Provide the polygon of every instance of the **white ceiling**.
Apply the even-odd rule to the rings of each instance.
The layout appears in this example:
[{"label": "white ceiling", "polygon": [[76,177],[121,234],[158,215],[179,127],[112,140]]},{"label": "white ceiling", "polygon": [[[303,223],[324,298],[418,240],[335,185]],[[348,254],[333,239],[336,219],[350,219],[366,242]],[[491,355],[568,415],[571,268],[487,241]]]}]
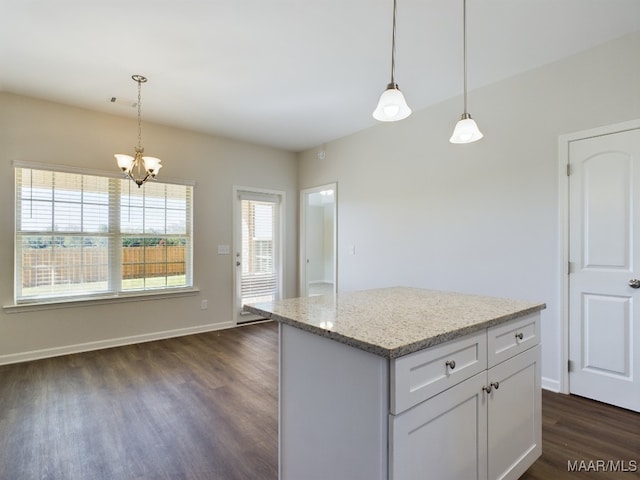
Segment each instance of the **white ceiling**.
[{"label": "white ceiling", "polygon": [[[144,74],[149,80],[142,88],[143,121],[151,121],[297,151],[310,148],[376,124],[371,114],[390,77],[390,56],[392,0],[0,0],[0,90],[47,99],[95,110],[134,117],[137,84],[130,78],[132,74]],[[471,0],[467,1],[469,89],[475,88],[558,59],[640,29],[640,0]],[[398,0],[396,80],[414,111],[462,93],[462,0]],[[463,111],[451,112],[454,119]],[[471,96],[469,110],[474,113]]]}]

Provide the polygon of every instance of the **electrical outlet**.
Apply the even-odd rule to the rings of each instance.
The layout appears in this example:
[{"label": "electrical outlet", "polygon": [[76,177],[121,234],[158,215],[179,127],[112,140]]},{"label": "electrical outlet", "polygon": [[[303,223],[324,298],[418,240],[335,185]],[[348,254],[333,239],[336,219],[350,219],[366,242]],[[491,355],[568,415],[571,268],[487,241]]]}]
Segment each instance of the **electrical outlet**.
[{"label": "electrical outlet", "polygon": [[201,310],[206,310],[208,307],[208,300],[204,299],[202,300],[201,301]]}]

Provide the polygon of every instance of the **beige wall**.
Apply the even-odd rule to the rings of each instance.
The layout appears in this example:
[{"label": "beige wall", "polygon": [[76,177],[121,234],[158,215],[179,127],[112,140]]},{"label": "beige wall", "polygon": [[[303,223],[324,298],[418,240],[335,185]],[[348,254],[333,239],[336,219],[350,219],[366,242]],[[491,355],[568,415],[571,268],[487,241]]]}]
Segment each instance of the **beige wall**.
[{"label": "beige wall", "polygon": [[[0,363],[135,340],[173,333],[219,328],[233,321],[233,255],[216,255],[217,245],[232,245],[232,187],[236,185],[286,191],[285,295],[294,296],[297,290],[297,167],[295,154],[274,149],[152,124],[145,121],[143,127],[143,143],[147,154],[163,159],[162,177],[197,181],[194,191],[194,286],[200,289],[199,295],[183,297],[12,313],[0,308]],[[0,92],[0,300],[3,306],[13,303],[13,257],[14,207],[13,160],[82,167],[111,172],[117,167],[112,153],[131,153],[137,140],[135,119],[104,114]],[[209,309],[202,311],[200,307],[202,299],[208,299]]]},{"label": "beige wall", "polygon": [[471,145],[452,145],[447,141],[462,110],[462,99],[458,97],[413,114],[409,119],[393,124],[382,124],[326,145],[326,159],[320,160],[315,149],[301,154],[300,189],[336,181],[338,185],[338,288],[342,291],[390,285],[406,285],[545,301],[548,307],[543,313],[543,377],[547,388],[559,388],[561,348],[559,202],[559,177],[558,135],[640,118],[640,31],[579,55],[470,92],[469,109],[486,137]]}]

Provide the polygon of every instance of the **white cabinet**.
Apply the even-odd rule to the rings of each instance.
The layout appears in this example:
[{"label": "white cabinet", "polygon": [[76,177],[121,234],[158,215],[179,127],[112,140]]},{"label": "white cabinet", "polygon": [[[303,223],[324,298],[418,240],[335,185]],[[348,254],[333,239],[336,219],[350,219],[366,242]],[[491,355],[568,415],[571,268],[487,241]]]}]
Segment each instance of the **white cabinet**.
[{"label": "white cabinet", "polygon": [[[488,342],[488,368],[470,377],[463,376],[455,386],[446,385],[428,399],[411,404],[409,409],[389,414],[390,449],[389,466],[390,480],[487,480],[515,480],[541,455],[541,415],[539,316],[535,315],[483,331],[481,343],[477,335],[439,346],[446,351],[434,355],[439,359],[459,357],[469,359],[468,346]],[[392,391],[392,397],[406,398],[405,389],[400,389],[396,381],[396,391]],[[418,362],[410,361],[408,370],[415,369]],[[466,362],[477,366],[482,363]],[[395,404],[405,405],[403,400]]]},{"label": "white cabinet", "polygon": [[519,478],[526,470],[541,454],[541,396],[540,373],[540,346],[538,345],[488,370],[488,382],[499,385],[499,389],[493,388],[488,397],[487,435],[488,441],[488,479],[510,480]]},{"label": "white cabinet", "polygon": [[280,324],[279,431],[279,479],[286,480],[515,480],[541,455],[541,418],[539,312],[391,360],[284,324]]},{"label": "white cabinet", "polygon": [[490,368],[538,344],[540,340],[539,325],[540,327],[539,315],[531,315],[487,329],[488,357],[488,367]]},{"label": "white cabinet", "polygon": [[472,377],[397,416],[390,415],[389,431],[390,435],[390,480],[487,480],[487,444],[486,437],[487,415],[486,398],[482,389],[486,384],[486,371]]},{"label": "white cabinet", "polygon": [[474,375],[487,369],[487,353],[486,330],[483,331],[444,343],[397,358],[391,361],[390,377],[391,388],[390,413],[397,414]]}]

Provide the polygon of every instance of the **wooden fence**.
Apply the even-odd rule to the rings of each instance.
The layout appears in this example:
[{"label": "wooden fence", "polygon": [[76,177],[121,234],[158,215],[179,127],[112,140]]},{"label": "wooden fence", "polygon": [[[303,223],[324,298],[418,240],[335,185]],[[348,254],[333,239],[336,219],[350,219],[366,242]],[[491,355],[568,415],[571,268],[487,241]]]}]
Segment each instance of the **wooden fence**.
[{"label": "wooden fence", "polygon": [[[22,284],[23,288],[35,287],[42,285],[83,283],[107,281],[109,275],[108,252],[107,248],[93,247],[65,247],[61,248],[32,248],[23,250],[23,259]],[[159,245],[143,247],[126,247],[121,249],[122,255],[122,278],[127,279],[182,275],[186,274],[185,267],[185,246],[171,246]]]}]

